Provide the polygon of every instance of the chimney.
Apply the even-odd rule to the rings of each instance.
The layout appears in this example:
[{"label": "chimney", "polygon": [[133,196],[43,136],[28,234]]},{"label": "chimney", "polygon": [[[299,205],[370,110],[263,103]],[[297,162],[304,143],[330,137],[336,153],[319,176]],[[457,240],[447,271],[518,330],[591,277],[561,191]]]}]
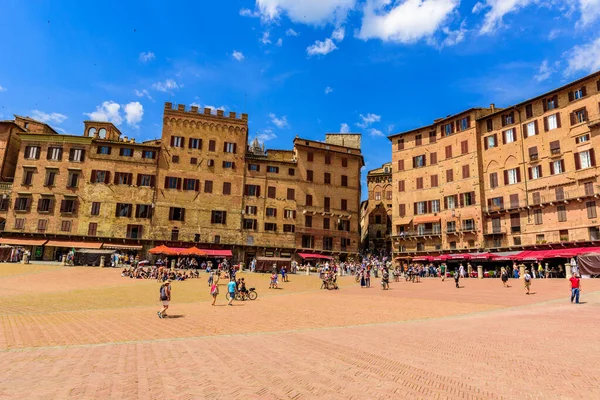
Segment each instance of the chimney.
[{"label": "chimney", "polygon": [[495,105],[496,104],[492,103],[491,102],[490,107],[492,113],[495,112]]},{"label": "chimney", "polygon": [[123,140],[126,144],[128,142],[128,138],[129,137],[125,136],[124,135]]}]

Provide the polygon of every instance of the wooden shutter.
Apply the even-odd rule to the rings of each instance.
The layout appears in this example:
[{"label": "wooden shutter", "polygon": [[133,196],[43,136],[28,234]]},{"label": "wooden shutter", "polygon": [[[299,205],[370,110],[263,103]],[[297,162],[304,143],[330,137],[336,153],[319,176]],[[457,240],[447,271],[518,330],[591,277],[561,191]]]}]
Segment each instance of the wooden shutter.
[{"label": "wooden shutter", "polygon": [[581,168],[580,153],[574,153],[575,167],[576,170],[580,170]]},{"label": "wooden shutter", "polygon": [[66,200],[61,200],[60,212],[62,213],[66,211]]},{"label": "wooden shutter", "polygon": [[152,175],[150,179],[150,185],[153,189],[156,185],[156,176],[154,175]]},{"label": "wooden shutter", "polygon": [[475,205],[476,203],[476,196],[475,198],[476,194],[475,191],[472,191],[471,193],[471,197],[472,205]]},{"label": "wooden shutter", "polygon": [[124,155],[124,150],[125,150],[124,148],[120,148],[119,155],[122,156]]},{"label": "wooden shutter", "polygon": [[528,179],[531,180],[533,179],[532,174],[532,167],[529,167],[528,170]]},{"label": "wooden shutter", "polygon": [[549,163],[550,170],[550,174],[553,175],[555,174],[554,165],[554,163],[552,162]]},{"label": "wooden shutter", "polygon": [[174,142],[175,138],[174,136],[171,136],[170,141],[170,146],[172,147],[174,146]]},{"label": "wooden shutter", "polygon": [[259,186],[257,186],[256,195],[256,197],[260,197],[261,193],[261,187]]},{"label": "wooden shutter", "polygon": [[556,116],[557,128],[561,128],[561,122],[560,113],[556,113]]},{"label": "wooden shutter", "polygon": [[399,171],[403,171],[404,169],[404,160],[402,159],[403,160],[398,160],[398,169]]},{"label": "wooden shutter", "polygon": [[105,178],[104,182],[105,184],[109,184],[110,182],[110,173],[109,171],[105,171]]},{"label": "wooden shutter", "polygon": [[74,149],[70,149],[69,152],[69,161],[73,161],[74,157]]},{"label": "wooden shutter", "polygon": [[182,178],[177,178],[177,190],[180,190],[182,185]]},{"label": "wooden shutter", "polygon": [[594,149],[590,149],[589,152],[591,165],[594,166],[596,166],[595,157]]},{"label": "wooden shutter", "polygon": [[536,120],[538,119],[534,120],[534,125],[535,135],[538,135],[539,133],[538,124],[538,120]]},{"label": "wooden shutter", "polygon": [[587,96],[587,93],[586,86],[582,86],[581,90],[582,92],[582,96],[585,96],[583,97]]},{"label": "wooden shutter", "polygon": [[119,179],[121,174],[122,173],[116,172],[114,176],[114,183],[115,185],[119,183]]},{"label": "wooden shutter", "polygon": [[503,172],[504,180],[504,185],[508,185],[508,170],[504,170]]},{"label": "wooden shutter", "polygon": [[518,167],[516,168],[517,182],[521,183],[519,182],[521,182],[521,172],[520,167]]},{"label": "wooden shutter", "polygon": [[133,183],[133,173],[129,173],[128,175],[127,184],[131,186]]},{"label": "wooden shutter", "polygon": [[226,152],[227,148],[227,142],[224,142],[223,152]]},{"label": "wooden shutter", "polygon": [[484,140],[484,149],[487,150],[488,148],[488,137],[484,137],[483,142]]},{"label": "wooden shutter", "polygon": [[91,178],[90,182],[93,183],[95,183],[97,178],[97,172],[96,170],[92,170],[91,173]]},{"label": "wooden shutter", "polygon": [[565,167],[564,160],[560,160],[561,168],[562,172],[564,173],[566,171]]},{"label": "wooden shutter", "polygon": [[169,178],[167,175],[165,178],[164,184],[164,188],[166,189],[168,188]]},{"label": "wooden shutter", "polygon": [[173,220],[174,209],[175,208],[171,207],[169,209],[169,220]]},{"label": "wooden shutter", "polygon": [[464,165],[462,168],[463,179],[464,178],[469,178],[470,176],[470,174],[469,165]]},{"label": "wooden shutter", "polygon": [[51,156],[53,148],[51,147],[50,146],[47,150],[47,160],[50,160],[51,158]]},{"label": "wooden shutter", "polygon": [[491,118],[486,121],[487,129],[488,133],[489,132],[493,130],[493,121]]},{"label": "wooden shutter", "polygon": [[532,157],[533,156],[538,155],[538,153],[537,146],[533,146],[528,149],[530,160]]},{"label": "wooden shutter", "polygon": [[570,118],[570,125],[572,126],[576,124],[576,116],[575,112],[573,112],[569,114]]},{"label": "wooden shutter", "polygon": [[462,208],[464,207],[464,197],[461,193],[461,195],[459,195],[459,207]]},{"label": "wooden shutter", "polygon": [[417,203],[413,203],[414,207],[413,214],[416,215],[417,215]]},{"label": "wooden shutter", "polygon": [[138,187],[141,185],[141,181],[142,175],[138,173],[137,177],[136,184]]},{"label": "wooden shutter", "polygon": [[572,102],[574,99],[574,95],[573,91],[569,91],[568,94],[568,98],[569,102]]},{"label": "wooden shutter", "polygon": [[416,168],[416,157],[413,157],[413,168]]},{"label": "wooden shutter", "polygon": [[430,153],[430,164],[433,165],[437,164],[437,152],[434,152]]},{"label": "wooden shutter", "polygon": [[497,134],[493,134],[494,140],[494,144],[496,148],[498,145]]},{"label": "wooden shutter", "polygon": [[401,217],[404,217],[406,212],[406,209],[405,204],[400,204],[399,211]]},{"label": "wooden shutter", "polygon": [[547,117],[544,117],[544,131],[547,132],[548,132],[548,122]]}]

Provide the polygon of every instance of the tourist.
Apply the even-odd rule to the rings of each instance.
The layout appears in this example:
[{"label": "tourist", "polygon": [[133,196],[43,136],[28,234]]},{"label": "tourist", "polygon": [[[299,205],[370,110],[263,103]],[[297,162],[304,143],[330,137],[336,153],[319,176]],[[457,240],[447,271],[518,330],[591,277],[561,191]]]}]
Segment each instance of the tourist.
[{"label": "tourist", "polygon": [[159,294],[159,298],[162,303],[162,309],[157,313],[159,318],[163,318],[167,317],[166,311],[169,307],[169,303],[171,298],[171,280],[168,280],[162,284],[160,288]]},{"label": "tourist", "polygon": [[459,275],[461,274],[456,271],[454,273],[454,277],[456,288],[460,288],[459,284],[459,280],[461,276]]},{"label": "tourist", "polygon": [[230,281],[228,284],[229,300],[228,305],[232,307],[232,303],[235,297],[236,289],[236,283],[234,279],[230,279]]},{"label": "tourist", "polygon": [[464,278],[465,276],[465,271],[464,267],[462,263],[460,263],[459,268],[459,270],[460,278]]},{"label": "tourist", "polygon": [[542,266],[541,262],[538,262],[538,277],[541,278],[547,278],[547,276],[544,276],[544,268]]},{"label": "tourist", "polygon": [[210,293],[213,299],[212,302],[212,306],[215,306],[216,300],[219,293],[218,285],[215,283],[213,283],[210,289]]},{"label": "tourist", "polygon": [[443,282],[445,279],[446,275],[446,271],[447,267],[445,263],[443,261],[442,264],[440,266],[440,272],[442,280]]},{"label": "tourist", "polygon": [[505,267],[502,267],[501,270],[501,279],[505,288],[508,287],[508,273]]},{"label": "tourist", "polygon": [[214,281],[214,272],[212,271],[210,271],[208,281],[208,285],[209,287],[213,285]]},{"label": "tourist", "polygon": [[528,269],[525,271],[524,280],[524,285],[526,290],[526,294],[529,295],[530,293],[531,279],[532,279]]},{"label": "tourist", "polygon": [[581,288],[581,282],[580,278],[578,274],[574,274],[570,279],[571,287],[571,303],[573,303],[574,299],[576,304],[579,304],[579,299]]}]

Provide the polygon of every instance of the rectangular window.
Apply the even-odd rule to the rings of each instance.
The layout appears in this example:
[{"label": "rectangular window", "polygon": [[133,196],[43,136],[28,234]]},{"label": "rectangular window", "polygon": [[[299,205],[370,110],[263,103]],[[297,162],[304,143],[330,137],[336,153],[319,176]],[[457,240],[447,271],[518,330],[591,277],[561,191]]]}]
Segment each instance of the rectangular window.
[{"label": "rectangular window", "polygon": [[519,183],[520,181],[520,171],[518,168],[514,168],[505,171],[505,185],[509,185]]},{"label": "rectangular window", "polygon": [[583,109],[577,110],[572,113],[571,114],[571,125],[574,125],[582,123],[588,121],[587,112],[585,108]]},{"label": "rectangular window", "polygon": [[422,145],[422,135],[420,134],[415,136],[415,145],[418,146]]},{"label": "rectangular window", "polygon": [[90,222],[88,226],[88,236],[96,236],[97,234],[97,228],[98,224],[94,222]]},{"label": "rectangular window", "polygon": [[431,187],[437,187],[438,185],[438,175],[433,175],[430,177],[431,183]]},{"label": "rectangular window", "polygon": [[326,154],[324,160],[324,161],[326,165],[330,165],[331,163],[331,156],[330,154]]},{"label": "rectangular window", "polygon": [[46,175],[45,182],[45,186],[50,187],[54,187],[55,185],[56,180],[57,172],[56,170],[47,170]]},{"label": "rectangular window", "polygon": [[416,202],[415,205],[415,214],[418,215],[425,214],[426,212],[426,202],[422,201],[420,202]]},{"label": "rectangular window", "polygon": [[83,149],[79,149],[74,148],[70,149],[69,157],[69,161],[79,162],[83,162],[85,158],[85,150]]},{"label": "rectangular window", "polygon": [[448,136],[452,134],[453,132],[453,124],[451,123],[447,123],[449,124],[445,124],[444,127],[443,126],[445,136]]},{"label": "rectangular window", "polygon": [[457,205],[456,204],[456,197],[454,196],[447,196],[443,199],[445,199],[446,205],[446,209],[455,209]]},{"label": "rectangular window", "polygon": [[490,188],[494,188],[498,187],[498,178],[497,173],[491,173],[490,176]]},{"label": "rectangular window", "polygon": [[249,171],[253,171],[257,172],[260,171],[260,165],[256,164],[248,164],[248,169]]},{"label": "rectangular window", "polygon": [[295,189],[291,188],[288,188],[287,191],[287,200],[295,200]]},{"label": "rectangular window", "polygon": [[267,172],[270,173],[279,173],[279,167],[275,166],[267,166]]},{"label": "rectangular window", "polygon": [[404,149],[404,139],[402,138],[397,140],[397,151],[399,151]]},{"label": "rectangular window", "polygon": [[152,208],[150,204],[138,204],[136,207],[136,215],[135,213],[136,218],[140,218],[144,219],[151,218],[152,214]]},{"label": "rectangular window", "polygon": [[492,119],[488,119],[487,121],[486,119],[486,127],[488,132],[494,131],[493,130],[493,121]]},{"label": "rectangular window", "polygon": [[470,177],[470,169],[469,165],[465,165],[463,166],[462,167],[462,178],[465,179]]},{"label": "rectangular window", "polygon": [[310,170],[305,171],[307,172],[307,181],[312,182],[313,180],[313,172],[314,171]]},{"label": "rectangular window", "polygon": [[245,211],[246,214],[249,215],[256,215],[257,213],[257,206],[246,206]]},{"label": "rectangular window", "polygon": [[142,237],[143,226],[142,225],[138,225],[128,224],[127,227],[126,237],[129,239],[141,239]]},{"label": "rectangular window", "polygon": [[558,108],[558,100],[556,95],[552,97],[544,99],[543,103],[544,109],[544,111],[551,110],[557,108]]},{"label": "rectangular window", "polygon": [[526,136],[524,137],[528,137],[535,136],[537,133],[537,121],[533,121],[526,124],[525,127]]},{"label": "rectangular window", "polygon": [[[152,150],[146,150],[142,151],[142,158],[145,159],[155,159],[156,157],[156,151]],[[110,155],[110,152],[109,153]]]},{"label": "rectangular window", "polygon": [[559,127],[558,122],[558,117],[557,119],[558,114],[554,114],[549,116],[545,118],[545,129],[546,131],[550,131],[558,128]]},{"label": "rectangular window", "polygon": [[453,146],[449,145],[445,147],[445,155],[446,159],[452,158],[452,147]]},{"label": "rectangular window", "polygon": [[[422,177],[418,177],[417,179],[416,177],[416,189],[422,189],[423,187],[423,179]],[[379,195],[379,192],[378,193]]]},{"label": "rectangular window", "polygon": [[399,182],[398,180],[398,191],[400,192],[404,192],[405,190],[405,182],[404,180],[400,180]]},{"label": "rectangular window", "polygon": [[133,174],[129,173],[117,172],[115,173],[114,184],[117,185],[130,185],[132,184],[132,180]]},{"label": "rectangular window", "polygon": [[526,104],[525,110],[526,118],[532,118],[533,116],[533,109],[532,104],[528,104],[527,106]]},{"label": "rectangular window", "polygon": [[167,177],[169,176],[165,177],[165,189],[181,189],[181,183],[182,179],[181,178],[173,177]]},{"label": "rectangular window", "polygon": [[305,216],[305,224],[304,222],[305,227],[310,228],[312,227],[312,216],[306,215]]},{"label": "rectangular window", "polygon": [[496,136],[495,134],[484,138],[485,148],[487,149],[497,147],[497,141]]},{"label": "rectangular window", "polygon": [[348,159],[346,158],[342,158],[341,163],[342,163],[342,167],[345,168],[349,167],[348,166]]},{"label": "rectangular window", "polygon": [[234,169],[235,167],[235,163],[230,161],[223,161],[222,163],[222,167],[225,169]]},{"label": "rectangular window", "polygon": [[348,177],[346,175],[342,175],[341,178],[341,186],[346,187],[348,186]]},{"label": "rectangular window", "polygon": [[330,184],[331,182],[331,174],[326,172],[325,174],[324,172],[324,184]]},{"label": "rectangular window", "polygon": [[465,117],[459,120],[459,122],[460,130],[463,131],[469,128],[470,122],[470,117]]},{"label": "rectangular window", "polygon": [[324,211],[326,212],[330,212],[331,205],[331,201],[330,197],[324,197]]},{"label": "rectangular window", "polygon": [[514,127],[503,132],[504,144],[506,144],[514,142],[515,140]]},{"label": "rectangular window", "polygon": [[25,147],[25,151],[24,158],[27,159],[36,159],[36,160],[40,158],[40,147],[38,146],[27,146]]},{"label": "rectangular window", "polygon": [[98,216],[100,213],[101,203],[99,202],[92,202],[92,204],[90,214],[93,216]]},{"label": "rectangular window", "polygon": [[33,180],[34,170],[28,169],[24,169],[23,180],[22,184],[26,186],[30,186],[31,185]]},{"label": "rectangular window", "polygon": [[594,201],[590,201],[586,202],[587,213],[588,219],[594,219],[597,217],[596,202]]},{"label": "rectangular window", "polygon": [[53,203],[53,198],[43,197],[38,201],[38,206],[37,211],[41,213],[47,213],[51,211]]},{"label": "rectangular window", "polygon": [[417,156],[413,157],[413,168],[417,168],[424,167],[426,164],[425,155],[419,155],[421,156]]},{"label": "rectangular window", "polygon": [[213,181],[208,181],[207,179],[204,184],[204,193],[213,193]]},{"label": "rectangular window", "polygon": [[284,218],[289,219],[295,219],[296,215],[296,211],[294,210],[284,210]]},{"label": "rectangular window", "polygon": [[593,185],[593,182],[586,182],[585,184],[584,182],[584,187],[585,195],[588,196],[594,195],[595,193]]},{"label": "rectangular window", "polygon": [[277,224],[275,223],[268,223],[268,222],[264,224],[264,230],[267,231],[276,232],[277,230]]},{"label": "rectangular window", "polygon": [[312,195],[306,195],[305,204],[307,206],[313,206],[313,199]]},{"label": "rectangular window", "polygon": [[512,111],[511,113],[505,114],[502,116],[502,120],[503,126],[508,125],[510,125],[514,123],[514,114]]},{"label": "rectangular window", "polygon": [[309,162],[313,162],[314,158],[314,154],[312,152],[308,152],[307,155],[307,161]]},{"label": "rectangular window", "polygon": [[202,139],[196,138],[189,138],[188,143],[188,148],[193,149],[201,149],[202,147]]},{"label": "rectangular window", "polygon": [[208,151],[213,152],[217,151],[216,150],[216,141],[214,140],[209,140],[209,147]]},{"label": "rectangular window", "polygon": [[223,195],[231,195],[231,183],[229,182],[223,182],[223,187],[222,191]]},{"label": "rectangular window", "polygon": [[560,174],[564,172],[564,161],[562,160],[558,160],[550,162],[550,166],[551,174],[552,175]]},{"label": "rectangular window", "polygon": [[586,134],[575,138],[576,144],[579,144],[587,142],[590,140],[590,135],[588,134]]},{"label": "rectangular window", "polygon": [[406,214],[406,205],[404,204],[400,204],[399,207],[399,215],[400,217],[404,217]]},{"label": "rectangular window", "polygon": [[200,183],[198,179],[191,179],[185,178],[183,181],[183,190],[186,191],[199,191],[200,189]]},{"label": "rectangular window", "polygon": [[436,165],[437,163],[437,152],[434,152],[430,153],[430,165]]},{"label": "rectangular window", "polygon": [[432,132],[429,132],[429,143],[436,143],[437,137],[436,138],[436,133],[434,131],[430,131]]},{"label": "rectangular window", "polygon": [[577,170],[582,169],[589,168],[595,166],[595,157],[593,149],[590,149],[579,153],[575,153],[575,165]]},{"label": "rectangular window", "polygon": [[284,224],[283,227],[283,232],[286,233],[294,233],[295,231],[295,225],[289,224]]},{"label": "rectangular window", "polygon": [[431,212],[436,213],[440,212],[440,200],[432,200],[431,203]]},{"label": "rectangular window", "polygon": [[80,172],[69,172],[67,180],[67,188],[76,188],[78,187],[79,173]]},{"label": "rectangular window", "polygon": [[276,187],[271,187],[270,185],[267,189],[267,197],[273,199],[277,198],[276,197]]},{"label": "rectangular window", "polygon": [[446,182],[452,182],[453,180],[453,170],[451,169],[447,170],[446,171]]},{"label": "rectangular window", "polygon": [[540,209],[535,209],[534,212],[534,221],[536,225],[540,225],[543,223],[543,219],[542,210]]},{"label": "rectangular window", "polygon": [[333,248],[333,238],[331,237],[323,237],[323,250],[332,250]]},{"label": "rectangular window", "polygon": [[468,141],[466,140],[461,142],[461,153],[462,155],[467,154],[469,150],[468,149]]},{"label": "rectangular window", "polygon": [[16,218],[15,221],[15,229],[19,230],[23,230],[25,226],[25,218]]},{"label": "rectangular window", "polygon": [[343,211],[347,211],[347,200],[345,199],[341,199],[341,210]]},{"label": "rectangular window", "polygon": [[171,241],[178,241],[179,239],[179,230],[176,228],[171,230]]},{"label": "rectangular window", "polygon": [[61,226],[60,230],[63,232],[71,232],[72,224],[73,223],[69,220],[64,220],[62,221],[61,222]]},{"label": "rectangular window", "polygon": [[538,160],[538,153],[537,146],[533,146],[528,149],[528,153],[529,155],[530,161],[534,161]]},{"label": "rectangular window", "polygon": [[120,156],[127,157],[133,157],[134,153],[133,149],[131,148],[121,148],[120,151]]},{"label": "rectangular window", "polygon": [[475,204],[475,193],[473,192],[468,192],[466,193],[462,193],[461,196],[461,207],[463,207],[470,206]]},{"label": "rectangular window", "polygon": [[171,136],[171,144],[170,142],[171,147],[183,148],[184,146],[184,138],[180,136]]},{"label": "rectangular window", "polygon": [[60,161],[62,160],[62,156],[63,150],[61,147],[49,147],[47,151],[47,159],[53,161]]},{"label": "rectangular window", "polygon": [[558,205],[560,206],[557,206],[558,217],[558,221],[560,222],[564,222],[567,221],[567,217],[566,206],[562,205]]},{"label": "rectangular window", "polygon": [[137,179],[137,186],[142,187],[154,187],[155,185],[155,177],[154,175],[150,175],[138,174]]},{"label": "rectangular window", "polygon": [[256,230],[257,228],[257,220],[255,219],[243,219],[243,229],[248,230]]},{"label": "rectangular window", "polygon": [[248,196],[256,197],[260,197],[260,186],[258,185],[246,185],[245,188],[245,195]]},{"label": "rectangular window", "polygon": [[542,177],[541,165],[537,165],[539,166],[531,167],[529,169],[530,173],[529,174],[530,176],[528,177],[532,180],[538,179]]},{"label": "rectangular window", "polygon": [[179,155],[173,155],[172,158],[172,163],[179,163],[180,159]]},{"label": "rectangular window", "polygon": [[404,169],[404,160],[402,159],[403,160],[398,160],[397,165],[398,165],[398,169],[399,171],[403,171]]},{"label": "rectangular window", "polygon": [[133,205],[131,204],[121,203],[117,203],[116,206],[116,217],[131,217],[132,215]]},{"label": "rectangular window", "polygon": [[169,212],[169,220],[172,221],[185,221],[185,208],[175,207],[170,207]]},{"label": "rectangular window", "polygon": [[293,168],[289,168],[288,171],[288,175],[291,176],[295,176],[295,169]]}]

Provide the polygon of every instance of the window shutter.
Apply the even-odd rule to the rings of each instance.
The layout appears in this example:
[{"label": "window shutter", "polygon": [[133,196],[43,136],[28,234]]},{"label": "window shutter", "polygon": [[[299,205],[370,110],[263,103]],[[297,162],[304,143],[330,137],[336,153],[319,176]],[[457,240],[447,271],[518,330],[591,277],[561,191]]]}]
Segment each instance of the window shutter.
[{"label": "window shutter", "polygon": [[440,127],[440,131],[442,138],[444,135],[444,125],[443,123]]},{"label": "window shutter", "polygon": [[226,152],[227,148],[227,144],[225,141],[223,148],[223,152]]},{"label": "window shutter", "polygon": [[576,119],[575,112],[573,112],[569,114],[570,118],[570,122],[571,126],[575,125],[576,123]]},{"label": "window shutter", "polygon": [[437,164],[437,152],[434,152],[430,153],[430,164],[433,165]]},{"label": "window shutter", "polygon": [[182,178],[177,178],[177,182],[176,187],[177,185],[177,190],[180,190],[182,185]]},{"label": "window shutter", "polygon": [[555,174],[554,167],[554,163],[552,162],[549,163],[550,170],[550,174],[553,175]]},{"label": "window shutter", "polygon": [[472,205],[475,205],[476,203],[475,191],[472,191],[471,194],[471,199]]},{"label": "window shutter", "polygon": [[457,133],[458,132],[460,131],[460,120],[456,120],[455,123]]},{"label": "window shutter", "polygon": [[277,215],[277,210],[275,207],[273,215],[275,218]]},{"label": "window shutter", "polygon": [[555,108],[559,108],[558,97],[558,95],[554,95],[553,97]]},{"label": "window shutter", "polygon": [[557,128],[561,128],[561,122],[560,113],[556,113]]},{"label": "window shutter", "polygon": [[260,197],[261,187],[259,186],[257,186],[256,196],[259,197]]},{"label": "window shutter", "polygon": [[561,168],[562,172],[565,172],[566,171],[565,167],[564,160],[560,160]]},{"label": "window shutter", "polygon": [[461,195],[459,195],[459,207],[462,208],[464,207],[464,197],[461,193]]},{"label": "window shutter", "polygon": [[547,117],[544,117],[544,131],[547,132],[548,132],[548,122]]},{"label": "window shutter", "polygon": [[584,86],[581,88],[582,94],[582,96],[586,96],[587,94],[586,86]]},{"label": "window shutter", "polygon": [[110,183],[110,173],[109,171],[105,171],[105,182],[103,183],[108,184]]},{"label": "window shutter", "polygon": [[97,172],[96,170],[92,170],[91,173],[91,178],[90,182],[93,183],[95,183],[97,178]]},{"label": "window shutter", "polygon": [[66,208],[66,200],[61,200],[60,212],[62,213],[65,212]]},{"label": "window shutter", "polygon": [[517,167],[516,171],[517,173],[517,182],[521,182],[521,172],[520,167]]},{"label": "window shutter", "polygon": [[133,183],[133,173],[129,173],[128,176],[128,185],[130,185],[130,187]]},{"label": "window shutter", "polygon": [[542,100],[543,107],[543,111],[546,112],[547,110],[547,104],[548,98],[547,100],[546,98]]},{"label": "window shutter", "polygon": [[108,153],[106,154],[110,155],[112,150],[112,147],[108,147]]},{"label": "window shutter", "polygon": [[169,177],[165,177],[164,188],[167,189],[168,187],[168,185]]},{"label": "window shutter", "polygon": [[468,116],[466,117],[467,121],[467,129],[470,128],[470,116]]},{"label": "window shutter", "polygon": [[233,153],[236,154],[237,152],[237,145],[235,142],[233,145]]},{"label": "window shutter", "polygon": [[171,136],[170,141],[170,146],[172,147],[174,146],[174,142],[175,140],[174,136]]},{"label": "window shutter", "polygon": [[[523,124],[522,127],[522,133],[523,139],[527,138],[527,128],[526,124]],[[515,134],[515,138],[516,140],[516,136]]]},{"label": "window shutter", "polygon": [[69,161],[73,161],[74,157],[74,149],[70,149],[69,154]]},{"label": "window shutter", "polygon": [[484,149],[487,150],[488,148],[488,141],[486,136],[484,139]]},{"label": "window shutter", "polygon": [[200,183],[199,179],[196,179],[195,182],[195,190],[197,193],[200,189]]},{"label": "window shutter", "polygon": [[503,144],[506,144],[506,131],[503,131],[502,134]]},{"label": "window shutter", "polygon": [[150,185],[153,189],[156,185],[156,176],[154,175],[152,175],[150,181]]},{"label": "window shutter", "polygon": [[492,204],[492,199],[487,199],[487,202],[488,208],[491,208]]},{"label": "window shutter", "polygon": [[502,127],[506,126],[506,117],[507,117],[506,115],[502,115],[501,119],[501,123]]},{"label": "window shutter", "polygon": [[528,179],[531,180],[533,179],[532,174],[532,167],[529,167],[528,170]]},{"label": "window shutter", "polygon": [[132,208],[133,208],[132,204],[128,204],[129,208],[128,206],[128,211],[127,216],[129,219],[132,215]]},{"label": "window shutter", "polygon": [[594,149],[590,149],[589,152],[591,165],[594,166],[596,165],[595,160],[595,156]]},{"label": "window shutter", "polygon": [[508,171],[506,170],[503,171],[504,179],[504,185],[508,185]]},{"label": "window shutter", "polygon": [[539,133],[538,125],[538,121],[537,118],[534,122],[534,125],[535,135],[538,135]]},{"label": "window shutter", "polygon": [[494,143],[496,147],[498,145],[497,134],[493,134],[494,139]]},{"label": "window shutter", "polygon": [[444,209],[448,209],[448,197],[446,197],[448,196],[444,197]]},{"label": "window shutter", "polygon": [[169,220],[173,220],[173,215],[174,211],[173,207],[170,207],[169,210]]},{"label": "window shutter", "polygon": [[574,95],[572,91],[570,91],[569,90],[568,95],[569,102],[572,102],[574,99]]},{"label": "window shutter", "polygon": [[142,175],[138,173],[136,183],[137,186],[140,186],[141,185],[141,181]]},{"label": "window shutter", "polygon": [[55,200],[52,198],[51,200],[50,198],[49,205],[49,213],[53,213],[54,211],[55,204]]},{"label": "window shutter", "polygon": [[413,157],[413,168],[416,168],[416,157]]},{"label": "window shutter", "polygon": [[51,158],[51,156],[53,148],[51,147],[50,146],[47,150],[47,160],[50,160]]},{"label": "window shutter", "polygon": [[114,183],[115,185],[119,183],[119,179],[121,174],[122,173],[116,172],[114,176]]},{"label": "window shutter", "polygon": [[120,148],[119,155],[122,156],[124,155],[124,148]]},{"label": "window shutter", "polygon": [[417,203],[413,203],[414,207],[413,215],[414,214],[415,215],[417,215]]},{"label": "window shutter", "polygon": [[581,153],[574,153],[575,167],[576,170],[580,170],[581,169],[580,154]]}]

